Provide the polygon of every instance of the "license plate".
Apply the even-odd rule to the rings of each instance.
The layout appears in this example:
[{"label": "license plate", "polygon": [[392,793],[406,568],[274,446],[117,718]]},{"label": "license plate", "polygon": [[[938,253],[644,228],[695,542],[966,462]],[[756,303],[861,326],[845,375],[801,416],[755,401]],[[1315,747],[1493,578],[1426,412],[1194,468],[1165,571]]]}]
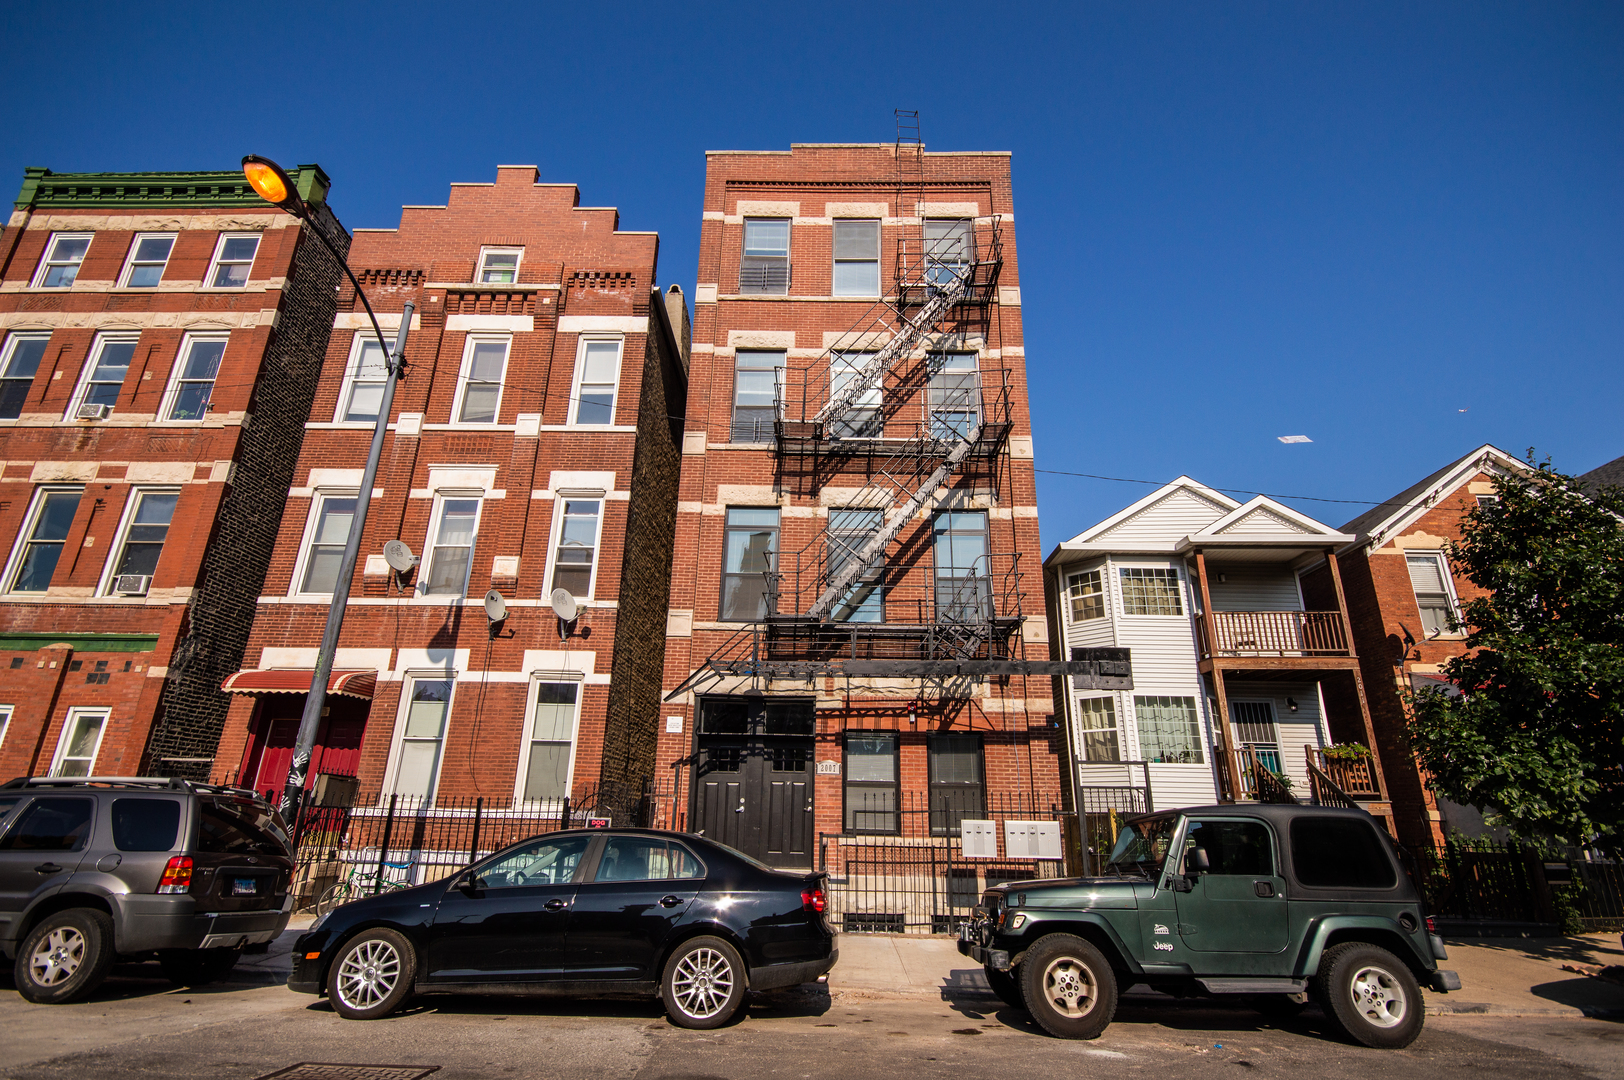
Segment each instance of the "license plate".
[{"label": "license plate", "polygon": [[251,896],[257,894],[258,878],[234,878],[232,883],[231,896]]}]

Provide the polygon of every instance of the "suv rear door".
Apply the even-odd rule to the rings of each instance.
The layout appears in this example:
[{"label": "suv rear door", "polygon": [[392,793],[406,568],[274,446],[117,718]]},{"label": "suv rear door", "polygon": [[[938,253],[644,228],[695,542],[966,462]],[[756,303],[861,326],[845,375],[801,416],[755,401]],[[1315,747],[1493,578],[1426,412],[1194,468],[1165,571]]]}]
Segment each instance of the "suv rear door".
[{"label": "suv rear door", "polygon": [[197,800],[198,819],[191,853],[194,863],[191,893],[211,912],[232,912],[281,909],[292,877],[293,862],[280,824],[267,805],[248,798],[220,795],[200,795]]},{"label": "suv rear door", "polygon": [[13,939],[17,920],[39,895],[57,890],[78,868],[91,838],[96,808],[95,795],[52,795],[37,796],[13,813],[0,840],[0,939]]}]

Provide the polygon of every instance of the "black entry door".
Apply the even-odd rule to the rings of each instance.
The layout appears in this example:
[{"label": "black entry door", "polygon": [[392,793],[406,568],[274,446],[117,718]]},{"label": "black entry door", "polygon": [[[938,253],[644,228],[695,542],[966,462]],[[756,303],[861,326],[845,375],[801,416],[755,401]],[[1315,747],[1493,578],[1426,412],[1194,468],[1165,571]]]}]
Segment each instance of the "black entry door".
[{"label": "black entry door", "polygon": [[811,867],[814,823],[813,702],[807,698],[707,698],[702,700],[693,795],[693,819],[702,833],[776,867]]}]

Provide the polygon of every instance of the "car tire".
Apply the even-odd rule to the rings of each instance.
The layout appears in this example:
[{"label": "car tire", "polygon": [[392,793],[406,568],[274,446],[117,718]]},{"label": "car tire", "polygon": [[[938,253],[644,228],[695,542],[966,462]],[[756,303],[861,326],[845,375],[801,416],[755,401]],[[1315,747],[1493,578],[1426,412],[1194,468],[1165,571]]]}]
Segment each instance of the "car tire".
[{"label": "car tire", "polygon": [[993,992],[1006,1004],[1018,1010],[1026,1010],[1026,1005],[1021,992],[1018,970],[1001,971],[990,966],[984,966],[985,976]]},{"label": "car tire", "polygon": [[1096,1039],[1111,1022],[1117,1004],[1118,988],[1115,973],[1102,953],[1086,940],[1067,934],[1052,934],[1038,940],[1027,952],[1018,969],[1025,1007],[1034,1020],[1046,1031],[1058,1038]]},{"label": "car tire", "polygon": [[328,998],[335,1012],[346,1019],[369,1020],[381,1018],[395,1011],[412,993],[415,980],[416,956],[412,944],[400,933],[384,928],[370,928],[344,943],[335,956],[327,977]]},{"label": "car tire", "polygon": [[1408,1046],[1420,1035],[1424,1022],[1424,1005],[1418,983],[1408,966],[1389,951],[1365,942],[1350,942],[1333,947],[1323,955],[1314,983],[1314,993],[1331,1022],[1351,1039],[1368,1047],[1395,1049]]},{"label": "car tire", "polygon": [[212,948],[189,950],[165,950],[159,954],[159,964],[166,978],[178,985],[199,986],[217,982],[227,977],[243,953],[241,948]]},{"label": "car tire", "polygon": [[112,919],[107,913],[91,908],[71,908],[47,915],[25,937],[17,948],[14,970],[15,988],[24,999],[37,1004],[62,1004],[90,994],[104,981],[114,959]]},{"label": "car tire", "polygon": [[685,941],[674,950],[664,966],[660,987],[660,996],[670,1020],[681,1027],[704,1030],[720,1027],[732,1019],[742,1005],[746,994],[746,971],[741,957],[730,944],[718,937],[702,936]]}]

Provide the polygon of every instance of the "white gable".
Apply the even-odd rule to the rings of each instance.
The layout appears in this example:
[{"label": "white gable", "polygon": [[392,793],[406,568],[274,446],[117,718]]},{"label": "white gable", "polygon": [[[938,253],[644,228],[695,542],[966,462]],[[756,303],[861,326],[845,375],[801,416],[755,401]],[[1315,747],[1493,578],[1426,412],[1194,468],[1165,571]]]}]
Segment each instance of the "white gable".
[{"label": "white gable", "polygon": [[1336,535],[1336,530],[1310,517],[1265,496],[1258,496],[1235,509],[1208,529],[1208,534],[1216,536],[1241,535]]},{"label": "white gable", "polygon": [[1250,510],[1243,516],[1213,530],[1216,535],[1235,534],[1302,534],[1309,531],[1264,508],[1255,508]]},{"label": "white gable", "polygon": [[1094,543],[1173,543],[1191,534],[1200,532],[1224,517],[1230,508],[1191,488],[1182,486],[1166,492],[1158,499],[1089,539]]}]

